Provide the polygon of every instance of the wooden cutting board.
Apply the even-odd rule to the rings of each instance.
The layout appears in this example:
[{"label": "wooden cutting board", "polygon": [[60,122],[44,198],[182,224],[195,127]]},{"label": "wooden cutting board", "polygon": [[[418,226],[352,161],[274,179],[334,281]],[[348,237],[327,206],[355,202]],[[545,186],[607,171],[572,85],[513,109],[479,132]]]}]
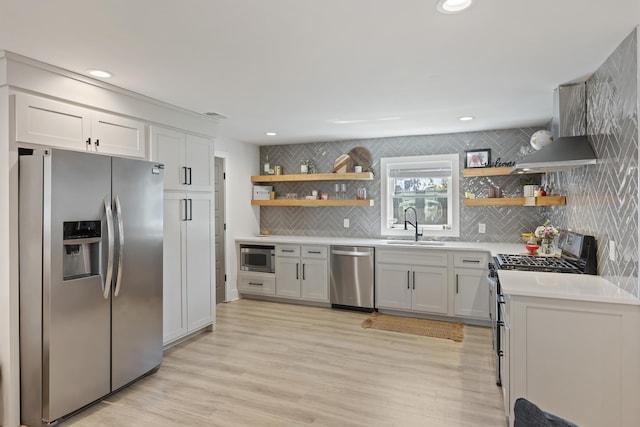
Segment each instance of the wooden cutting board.
[{"label": "wooden cutting board", "polygon": [[354,171],[353,167],[357,165],[362,166],[363,172],[367,172],[371,171],[371,167],[372,159],[369,150],[363,147],[356,147],[350,150],[348,154],[351,158],[352,162],[349,166],[349,173]]},{"label": "wooden cutting board", "polygon": [[[334,163],[334,167],[332,171],[334,173],[345,173],[349,171],[349,167],[352,162],[351,159],[352,158],[348,155],[345,154],[341,155],[336,159]],[[353,168],[351,168],[352,172]]]}]

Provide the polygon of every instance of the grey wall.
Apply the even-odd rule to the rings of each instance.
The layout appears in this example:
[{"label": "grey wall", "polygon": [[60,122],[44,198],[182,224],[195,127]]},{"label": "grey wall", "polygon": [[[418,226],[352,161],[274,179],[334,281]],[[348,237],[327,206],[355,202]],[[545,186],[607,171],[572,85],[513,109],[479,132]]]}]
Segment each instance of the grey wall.
[{"label": "grey wall", "polygon": [[[516,161],[531,151],[529,141],[531,134],[546,125],[540,127],[450,134],[383,138],[260,147],[261,164],[267,155],[271,165],[282,165],[285,173],[299,173],[299,160],[306,158],[314,159],[318,172],[330,172],[335,159],[355,147],[365,147],[372,153],[372,168],[376,176],[375,180],[361,183],[352,181],[347,182],[349,198],[355,198],[356,187],[364,186],[375,203],[375,207],[326,207],[314,208],[292,207],[261,207],[261,228],[276,234],[314,236],[380,237],[380,197],[379,158],[384,157],[460,153],[460,182],[461,198],[465,191],[470,191],[481,197],[487,196],[489,183],[503,188],[505,196],[522,196],[517,177],[463,178],[464,150],[490,148],[492,160],[500,158],[504,161]],[[496,242],[520,242],[520,233],[533,230],[546,219],[546,208],[518,207],[464,207],[461,199],[461,234],[458,240]],[[308,194],[314,189],[328,192],[331,198],[334,193],[333,182],[320,183],[285,183],[273,185],[279,197],[291,191],[301,196]],[[478,234],[478,223],[486,223],[486,234]],[[342,222],[346,218],[350,220],[350,228],[344,228]]]},{"label": "grey wall", "polygon": [[[598,165],[583,167],[558,174],[567,192],[567,207],[549,209],[550,218],[559,226],[595,236],[598,244],[599,274],[631,293],[638,295],[638,142],[639,135],[638,124],[639,71],[638,66],[638,28],[626,38],[596,72],[587,81],[588,132],[598,159]],[[615,241],[617,260],[609,261],[609,244],[611,240]]]}]

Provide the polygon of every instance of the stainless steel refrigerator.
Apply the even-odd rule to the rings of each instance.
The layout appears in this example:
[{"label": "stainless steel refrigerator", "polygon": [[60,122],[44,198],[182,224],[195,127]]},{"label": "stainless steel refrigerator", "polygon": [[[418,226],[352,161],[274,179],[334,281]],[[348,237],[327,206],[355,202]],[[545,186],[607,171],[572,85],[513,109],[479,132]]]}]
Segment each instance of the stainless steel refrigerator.
[{"label": "stainless steel refrigerator", "polygon": [[157,368],[162,360],[162,308],[163,181],[162,166],[152,162],[87,153],[50,149],[21,156],[19,164],[20,294],[21,423],[32,427],[50,424],[98,400]]}]

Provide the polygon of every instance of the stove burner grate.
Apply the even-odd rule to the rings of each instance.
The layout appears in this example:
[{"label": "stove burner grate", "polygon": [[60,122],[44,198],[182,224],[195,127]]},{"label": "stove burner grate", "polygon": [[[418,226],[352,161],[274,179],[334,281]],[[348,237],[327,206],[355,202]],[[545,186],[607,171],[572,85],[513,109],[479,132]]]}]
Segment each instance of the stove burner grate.
[{"label": "stove burner grate", "polygon": [[511,255],[497,254],[498,268],[505,270],[545,271],[548,272],[562,272],[579,273],[580,271],[579,267],[575,264],[562,258],[521,255]]}]

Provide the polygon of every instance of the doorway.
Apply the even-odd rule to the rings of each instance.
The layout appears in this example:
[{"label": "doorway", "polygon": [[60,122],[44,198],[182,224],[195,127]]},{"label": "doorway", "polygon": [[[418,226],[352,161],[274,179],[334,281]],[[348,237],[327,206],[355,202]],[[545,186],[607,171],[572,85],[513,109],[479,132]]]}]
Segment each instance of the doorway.
[{"label": "doorway", "polygon": [[226,177],[225,168],[225,159],[221,157],[215,157],[214,169],[215,173],[214,187],[215,207],[215,255],[216,293],[216,303],[226,302],[226,297],[225,238],[226,227],[225,212],[225,181]]}]

